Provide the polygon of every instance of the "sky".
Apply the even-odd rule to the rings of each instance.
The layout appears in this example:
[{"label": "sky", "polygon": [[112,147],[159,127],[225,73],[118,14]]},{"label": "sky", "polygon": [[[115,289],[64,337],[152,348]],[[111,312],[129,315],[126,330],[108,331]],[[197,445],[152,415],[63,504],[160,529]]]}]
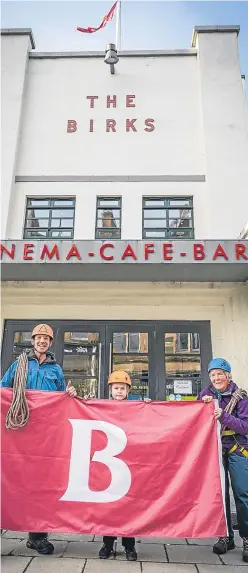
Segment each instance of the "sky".
[{"label": "sky", "polygon": [[[142,50],[179,49],[191,47],[192,30],[195,25],[240,25],[239,46],[240,53],[241,73],[248,77],[248,1],[181,1],[143,1],[123,0],[122,4],[121,17],[121,50]],[[99,25],[103,17],[110,9],[115,0],[105,1],[59,1],[61,0],[23,1],[1,0],[1,28],[32,28],[37,51],[104,51],[107,43],[115,41],[115,20],[108,24],[104,29],[92,34],[83,34],[76,31],[76,26],[86,27]]]}]

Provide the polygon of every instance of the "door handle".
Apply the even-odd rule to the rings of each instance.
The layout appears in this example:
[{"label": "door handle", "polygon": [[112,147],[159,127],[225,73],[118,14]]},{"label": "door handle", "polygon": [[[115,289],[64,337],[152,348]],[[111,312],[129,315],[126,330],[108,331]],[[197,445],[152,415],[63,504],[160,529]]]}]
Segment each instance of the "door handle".
[{"label": "door handle", "polygon": [[111,374],[112,366],[112,344],[110,341],[109,346],[109,375]]},{"label": "door handle", "polygon": [[101,366],[102,348],[102,344],[103,343],[99,342],[99,354],[98,361],[99,359],[98,370],[98,400],[100,397],[100,391],[101,373]]}]

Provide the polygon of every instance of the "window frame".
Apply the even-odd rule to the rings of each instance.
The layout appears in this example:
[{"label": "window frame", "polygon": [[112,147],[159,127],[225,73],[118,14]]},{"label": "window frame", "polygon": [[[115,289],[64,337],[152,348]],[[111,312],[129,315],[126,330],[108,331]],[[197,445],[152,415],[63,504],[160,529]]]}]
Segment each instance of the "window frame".
[{"label": "window frame", "polygon": [[[26,201],[24,221],[23,232],[23,239],[38,240],[49,240],[53,241],[62,240],[74,240],[75,224],[76,198],[75,196],[27,196]],[[49,210],[48,217],[48,226],[43,228],[39,227],[40,232],[46,232],[46,236],[32,236],[27,233],[30,231],[35,231],[36,227],[27,227],[27,221],[34,220],[35,218],[28,217],[28,210]],[[52,217],[52,211],[63,210],[73,210],[73,217],[59,217],[58,215],[57,219],[73,219],[73,227],[53,227],[51,224],[52,220],[57,217]],[[53,237],[51,232],[67,231],[71,233],[71,237]],[[28,203],[33,200],[38,202],[41,201],[48,201],[48,206],[40,205],[42,206],[37,205],[33,206]],[[67,200],[70,201],[74,204],[66,206],[62,204],[61,206],[53,204],[56,202],[62,202]],[[38,217],[42,219],[46,221],[47,217]]]},{"label": "window frame", "polygon": [[[191,240],[195,238],[194,215],[194,211],[193,196],[185,196],[187,195],[177,196],[171,195],[165,196],[157,195],[155,196],[147,195],[142,197],[142,240],[159,240],[164,241],[169,239],[174,241],[175,240]],[[191,216],[192,226],[184,228],[189,231],[189,236],[175,237],[171,236],[170,233],[174,229],[169,227],[169,211],[173,210],[177,210],[184,207],[184,208],[191,211]],[[162,209],[166,211],[165,217],[166,227],[145,227],[145,220],[149,218],[144,216],[147,209],[156,211],[163,210]],[[170,201],[190,201],[188,206],[181,205],[181,207],[179,202],[178,205],[170,205]],[[161,205],[153,206],[146,205],[146,200],[157,201],[161,201]],[[154,233],[160,232],[164,232],[164,237],[156,237]],[[151,237],[146,235],[147,231],[151,233]],[[160,218],[154,218],[154,221],[162,219]],[[162,200],[165,202],[162,204]]]},{"label": "window frame", "polygon": [[[122,228],[122,196],[117,196],[113,195],[113,196],[104,195],[102,196],[96,196],[96,204],[95,227],[95,240],[102,240],[100,241],[109,240],[117,240],[117,241],[121,240]],[[99,210],[104,210],[109,208],[111,210],[119,210],[119,216],[117,220],[120,222],[120,226],[115,228],[109,227],[108,229],[112,230],[119,231],[119,236],[117,237],[109,234],[109,236],[103,237],[98,236],[98,232],[104,229],[104,227],[98,227],[98,221],[100,218],[98,215]],[[109,201],[109,207],[105,207],[100,204],[102,200]],[[118,206],[111,204],[111,201],[117,201],[119,202]],[[101,217],[101,222],[103,220]]]}]

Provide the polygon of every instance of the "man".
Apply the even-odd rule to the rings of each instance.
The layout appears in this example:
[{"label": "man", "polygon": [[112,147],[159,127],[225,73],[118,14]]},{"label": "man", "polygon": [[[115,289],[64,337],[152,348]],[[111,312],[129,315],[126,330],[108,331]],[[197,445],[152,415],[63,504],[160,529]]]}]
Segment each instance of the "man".
[{"label": "man", "polygon": [[246,392],[238,388],[232,380],[231,370],[231,366],[225,359],[219,358],[215,358],[209,364],[208,369],[210,380],[210,384],[201,391],[198,398],[207,403],[214,399],[218,399],[218,406],[214,412],[215,419],[220,421],[221,425],[221,429],[223,456],[223,463],[225,472],[226,488],[226,511],[228,530],[228,537],[220,537],[213,547],[213,552],[220,555],[235,548],[234,538],[234,534],[232,526],[229,490],[229,474],[230,477],[236,506],[239,534],[243,541],[243,561],[248,563],[248,398]]},{"label": "man", "polygon": [[[67,391],[70,396],[75,397],[77,394],[76,389],[72,386],[70,380],[66,386],[62,369],[56,362],[54,354],[50,350],[53,340],[53,330],[48,324],[39,324],[33,330],[31,338],[33,347],[27,355],[28,361],[28,369],[26,383],[26,388],[31,390],[58,391]],[[36,549],[41,554],[51,554],[55,551],[53,544],[49,542],[47,533],[38,532],[36,533],[29,533],[27,544],[28,548]],[[14,378],[17,367],[17,360],[8,369],[0,383],[1,387],[13,387]]]}]

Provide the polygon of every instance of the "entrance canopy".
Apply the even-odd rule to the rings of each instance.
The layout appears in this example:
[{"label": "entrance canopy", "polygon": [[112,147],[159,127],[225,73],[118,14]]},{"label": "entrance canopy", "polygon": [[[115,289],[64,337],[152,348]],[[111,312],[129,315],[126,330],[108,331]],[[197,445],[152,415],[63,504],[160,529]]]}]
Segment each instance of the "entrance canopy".
[{"label": "entrance canopy", "polygon": [[28,241],[4,241],[1,245],[2,273],[2,281],[133,281],[169,281],[192,282],[244,282],[248,280],[248,241],[207,241],[179,240],[170,242],[156,241],[78,241],[54,241],[32,240]]}]

